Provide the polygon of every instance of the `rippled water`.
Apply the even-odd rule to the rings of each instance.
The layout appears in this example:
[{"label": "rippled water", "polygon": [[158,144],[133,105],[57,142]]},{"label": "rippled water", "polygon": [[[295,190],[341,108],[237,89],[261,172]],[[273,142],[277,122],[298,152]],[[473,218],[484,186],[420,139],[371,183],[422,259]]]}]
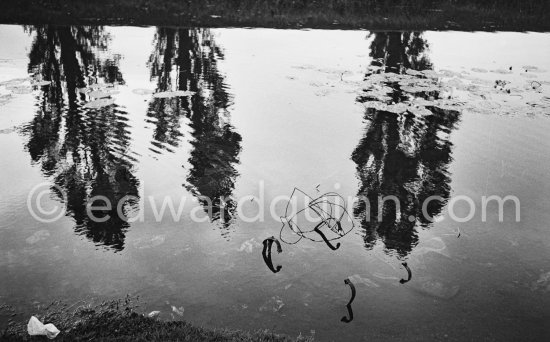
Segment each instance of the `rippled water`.
[{"label": "rippled water", "polygon": [[[61,299],[71,303],[139,294],[145,302],[142,311],[161,310],[161,319],[183,319],[206,326],[248,329],[271,328],[280,333],[314,335],[317,340],[351,340],[502,339],[547,340],[550,315],[549,151],[550,145],[550,35],[537,33],[308,31],[256,29],[182,29],[174,28],[1,26],[0,31],[0,143],[3,151],[0,165],[0,303],[12,305],[24,321],[37,305]],[[314,232],[295,244],[282,244],[283,253],[272,252],[273,264],[283,269],[273,274],[262,259],[262,241],[269,236],[279,237],[286,201],[295,186],[313,196],[333,191],[346,198],[365,196],[349,207],[351,233],[328,244],[342,244],[334,251]],[[137,218],[136,222],[124,222],[112,207],[95,213],[108,220],[94,223],[85,206],[93,196],[103,196]],[[42,223],[30,215],[27,201],[34,188],[45,193],[38,201],[46,209],[64,208],[60,219]],[[516,196],[521,202],[519,223],[513,203],[506,202],[500,223],[497,204],[489,205],[485,220],[481,215],[482,196]],[[403,203],[400,209],[390,203],[380,208],[383,221],[372,220],[379,212],[367,206],[381,196],[393,195]],[[341,323],[350,294],[345,278],[351,279],[357,289],[351,324]],[[165,198],[182,205],[180,219],[158,213]],[[467,217],[470,205],[464,200],[449,204],[461,194],[472,199],[476,210],[472,220],[458,223],[451,216]],[[435,222],[424,219],[421,203],[434,194],[443,200],[426,207]],[[404,285],[399,280],[408,276],[401,262],[407,262],[413,277]],[[263,211],[266,219],[261,222],[246,220]],[[294,237],[287,228],[282,236],[288,242]],[[9,315],[0,312],[0,322],[6,323]]]}]

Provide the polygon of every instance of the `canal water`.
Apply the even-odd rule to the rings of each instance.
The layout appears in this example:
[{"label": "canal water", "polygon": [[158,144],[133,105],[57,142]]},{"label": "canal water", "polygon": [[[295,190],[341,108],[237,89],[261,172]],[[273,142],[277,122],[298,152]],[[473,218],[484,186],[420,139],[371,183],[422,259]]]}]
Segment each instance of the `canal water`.
[{"label": "canal water", "polygon": [[[70,304],[120,298],[128,294],[141,297],[141,313],[159,310],[161,320],[182,319],[202,326],[254,330],[267,328],[293,336],[314,335],[316,340],[544,340],[550,338],[550,58],[550,33],[390,32],[302,30],[0,25],[0,289],[0,301],[19,313],[15,320],[25,321],[42,306],[58,299]],[[343,214],[317,225],[319,219],[289,222],[288,201],[321,198],[328,197],[322,204]],[[347,307],[351,292],[346,279],[355,286],[351,323]],[[281,242],[281,254],[263,240],[273,236]],[[11,311],[0,312],[1,329],[7,324]],[[399,204],[379,201],[391,195]]]}]

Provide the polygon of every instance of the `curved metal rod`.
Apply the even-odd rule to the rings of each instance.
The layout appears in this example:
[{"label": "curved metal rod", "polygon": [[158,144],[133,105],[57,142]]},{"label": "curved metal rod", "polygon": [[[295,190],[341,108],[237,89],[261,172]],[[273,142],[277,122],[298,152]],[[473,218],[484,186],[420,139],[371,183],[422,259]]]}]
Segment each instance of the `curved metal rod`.
[{"label": "curved metal rod", "polygon": [[412,273],[406,262],[403,262],[402,264],[406,269],[408,273],[408,277],[407,280],[403,279],[400,280],[400,283],[403,284],[404,284],[410,281],[412,277]]},{"label": "curved metal rod", "polygon": [[350,323],[353,319],[353,311],[351,305],[347,305],[346,307],[348,311],[348,314],[349,318],[345,316],[344,315],[341,319],[342,322],[346,323]]},{"label": "curved metal rod", "polygon": [[337,250],[340,246],[341,245],[339,242],[335,245],[337,246],[332,245],[331,243],[324,234],[318,227],[326,223],[324,221],[320,223],[314,228],[314,231],[319,234],[328,247],[333,250]]},{"label": "curved metal rod", "polygon": [[342,322],[349,323],[353,320],[353,311],[351,305],[355,298],[356,294],[356,290],[354,284],[347,277],[344,281],[345,284],[350,286],[351,290],[351,297],[346,307],[348,311],[348,316],[350,317],[343,316],[341,319]]},{"label": "curved metal rod", "polygon": [[273,240],[276,244],[277,246],[277,251],[278,253],[282,253],[282,248],[281,244],[279,240],[272,236],[273,237],[269,238],[272,242],[273,244]]},{"label": "curved metal rod", "polygon": [[262,254],[264,261],[269,269],[274,273],[275,273],[279,272],[282,268],[281,264],[279,265],[275,268],[271,259],[271,250],[273,242],[276,241],[278,246],[278,253],[282,252],[282,249],[279,242],[275,239],[272,237],[268,238],[263,241],[263,247]]}]

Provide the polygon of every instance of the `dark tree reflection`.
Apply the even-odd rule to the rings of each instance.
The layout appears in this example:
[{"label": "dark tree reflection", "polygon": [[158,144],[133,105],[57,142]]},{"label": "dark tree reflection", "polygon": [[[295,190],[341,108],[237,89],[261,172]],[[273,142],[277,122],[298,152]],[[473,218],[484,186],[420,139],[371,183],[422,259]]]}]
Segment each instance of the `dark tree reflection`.
[{"label": "dark tree reflection", "polygon": [[155,125],[152,150],[159,153],[163,150],[169,150],[178,145],[183,136],[180,126],[184,120],[189,124],[191,131],[190,143],[192,147],[189,161],[191,168],[184,186],[198,199],[212,221],[220,222],[226,234],[237,205],[231,198],[234,189],[237,172],[235,168],[241,148],[241,137],[230,124],[228,109],[231,99],[217,64],[224,57],[221,49],[215,44],[212,33],[207,29],[181,29],[159,28],[155,36],[155,49],[149,61],[151,76],[157,82],[157,91],[193,91],[194,95],[186,97],[154,98],[150,104],[148,114],[151,123]]},{"label": "dark tree reflection", "polygon": [[[89,98],[80,88],[112,83],[121,85],[124,81],[118,67],[118,57],[100,58],[100,53],[108,48],[109,35],[101,27],[77,27],[33,26],[26,29],[35,36],[29,55],[29,71],[37,79],[52,81],[51,85],[43,87],[43,91],[37,99],[37,113],[25,129],[28,140],[26,147],[34,163],[40,165],[42,172],[53,180],[52,191],[58,194],[61,200],[65,194],[66,214],[74,219],[76,225],[75,230],[99,245],[103,245],[116,250],[123,250],[125,233],[129,226],[117,213],[117,205],[121,200],[123,212],[130,210],[135,200],[124,200],[126,195],[138,196],[138,180],[132,175],[132,161],[128,149],[130,139],[125,112],[115,105],[97,109],[86,108],[82,106]],[[98,217],[111,217],[103,222],[96,222],[88,216],[86,206],[94,196],[102,196],[112,204],[112,209],[93,213]],[[99,207],[105,201],[99,200],[93,203]]]},{"label": "dark tree reflection", "polygon": [[[409,113],[397,114],[368,108],[365,114],[366,131],[352,155],[352,159],[357,165],[357,175],[360,181],[358,196],[360,200],[354,209],[355,216],[360,219],[364,234],[365,247],[371,249],[379,239],[383,242],[387,252],[403,257],[410,253],[418,242],[417,227],[428,228],[431,222],[429,219],[440,214],[450,195],[450,178],[448,167],[452,159],[451,154],[452,145],[449,139],[449,135],[459,120],[459,112],[430,107],[431,115],[417,116]],[[372,64],[381,68],[380,72],[403,73],[406,69],[423,70],[433,68],[426,54],[428,45],[419,32],[383,32],[374,34],[371,47]],[[406,99],[406,95],[400,92],[398,83],[388,85],[394,90],[392,96],[395,103]],[[430,201],[426,208],[428,216],[423,215],[422,206],[430,196],[439,196],[442,200]],[[439,94],[415,94],[425,99]],[[388,196],[396,196],[383,201],[379,199]]]}]

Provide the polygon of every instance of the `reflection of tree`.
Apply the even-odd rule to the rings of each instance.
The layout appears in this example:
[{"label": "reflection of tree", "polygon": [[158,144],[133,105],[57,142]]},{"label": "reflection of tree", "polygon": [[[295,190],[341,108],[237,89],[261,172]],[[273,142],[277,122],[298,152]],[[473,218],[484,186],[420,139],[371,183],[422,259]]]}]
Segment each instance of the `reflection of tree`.
[{"label": "reflection of tree", "polygon": [[[127,155],[129,136],[124,112],[115,106],[110,106],[99,109],[88,109],[81,106],[82,101],[87,100],[87,96],[78,89],[100,83],[124,83],[117,64],[118,59],[100,59],[97,54],[107,49],[109,37],[100,27],[60,27],[46,26],[28,28],[35,36],[29,56],[29,70],[36,78],[51,81],[51,85],[44,88],[37,104],[37,114],[27,127],[28,142],[26,146],[33,161],[39,163],[44,174],[51,176],[55,185],[51,190],[57,193],[60,189],[66,196],[66,213],[75,220],[77,232],[86,236],[96,243],[118,250],[123,249],[125,232],[129,225],[117,215],[117,203],[127,195],[137,196],[138,181],[131,173],[131,160]],[[86,205],[93,196],[103,196],[111,202],[113,209],[93,213],[98,217],[111,216],[104,222],[95,222],[86,214]],[[130,200],[123,205],[123,210],[129,210]],[[94,205],[101,206],[103,201],[96,201]]]},{"label": "reflection of tree", "polygon": [[228,122],[229,115],[227,109],[230,104],[230,97],[226,90],[223,77],[218,70],[217,61],[223,57],[221,50],[216,46],[211,33],[208,29],[171,29],[163,28],[157,30],[155,38],[155,49],[149,61],[151,76],[157,83],[157,91],[185,90],[195,92],[189,97],[154,98],[150,104],[148,114],[155,126],[153,145],[158,149],[167,149],[171,146],[177,146],[182,134],[180,130],[181,119],[185,118],[189,120],[193,138],[191,142],[192,148],[190,160],[191,167],[185,187],[197,197],[213,221],[220,220],[224,227],[228,227],[235,208],[235,202],[231,198],[237,173],[234,166],[238,161],[241,137]]},{"label": "reflection of tree", "polygon": [[423,70],[433,68],[425,53],[428,48],[428,44],[423,38],[421,32],[378,32],[372,34],[373,38],[371,45],[371,51],[370,55],[373,59],[373,65],[384,67],[386,72],[392,72],[401,73],[406,69]]},{"label": "reflection of tree", "polygon": [[[368,108],[365,116],[368,126],[364,136],[353,153],[352,158],[357,165],[357,172],[360,183],[358,194],[360,200],[354,209],[355,216],[361,220],[366,248],[371,248],[379,238],[388,250],[397,252],[399,256],[406,256],[416,244],[418,239],[416,226],[428,227],[430,223],[429,218],[436,216],[441,212],[450,194],[448,166],[451,160],[451,143],[448,135],[454,129],[459,117],[458,113],[429,106],[432,115],[418,116],[410,114],[397,114]],[[431,68],[431,63],[423,54],[427,46],[420,33],[375,33],[371,48],[371,55],[374,65],[383,67],[381,71],[402,73],[405,69],[423,70]],[[422,206],[430,196],[440,196],[444,201],[430,201],[426,208],[429,217],[425,217],[422,212]],[[399,94],[399,84],[387,84],[394,89],[393,99],[400,102],[404,96]],[[383,202],[379,198],[393,195],[399,201],[399,206],[390,198]],[[428,93],[416,95],[428,97]],[[379,202],[381,211],[379,216]]]}]

